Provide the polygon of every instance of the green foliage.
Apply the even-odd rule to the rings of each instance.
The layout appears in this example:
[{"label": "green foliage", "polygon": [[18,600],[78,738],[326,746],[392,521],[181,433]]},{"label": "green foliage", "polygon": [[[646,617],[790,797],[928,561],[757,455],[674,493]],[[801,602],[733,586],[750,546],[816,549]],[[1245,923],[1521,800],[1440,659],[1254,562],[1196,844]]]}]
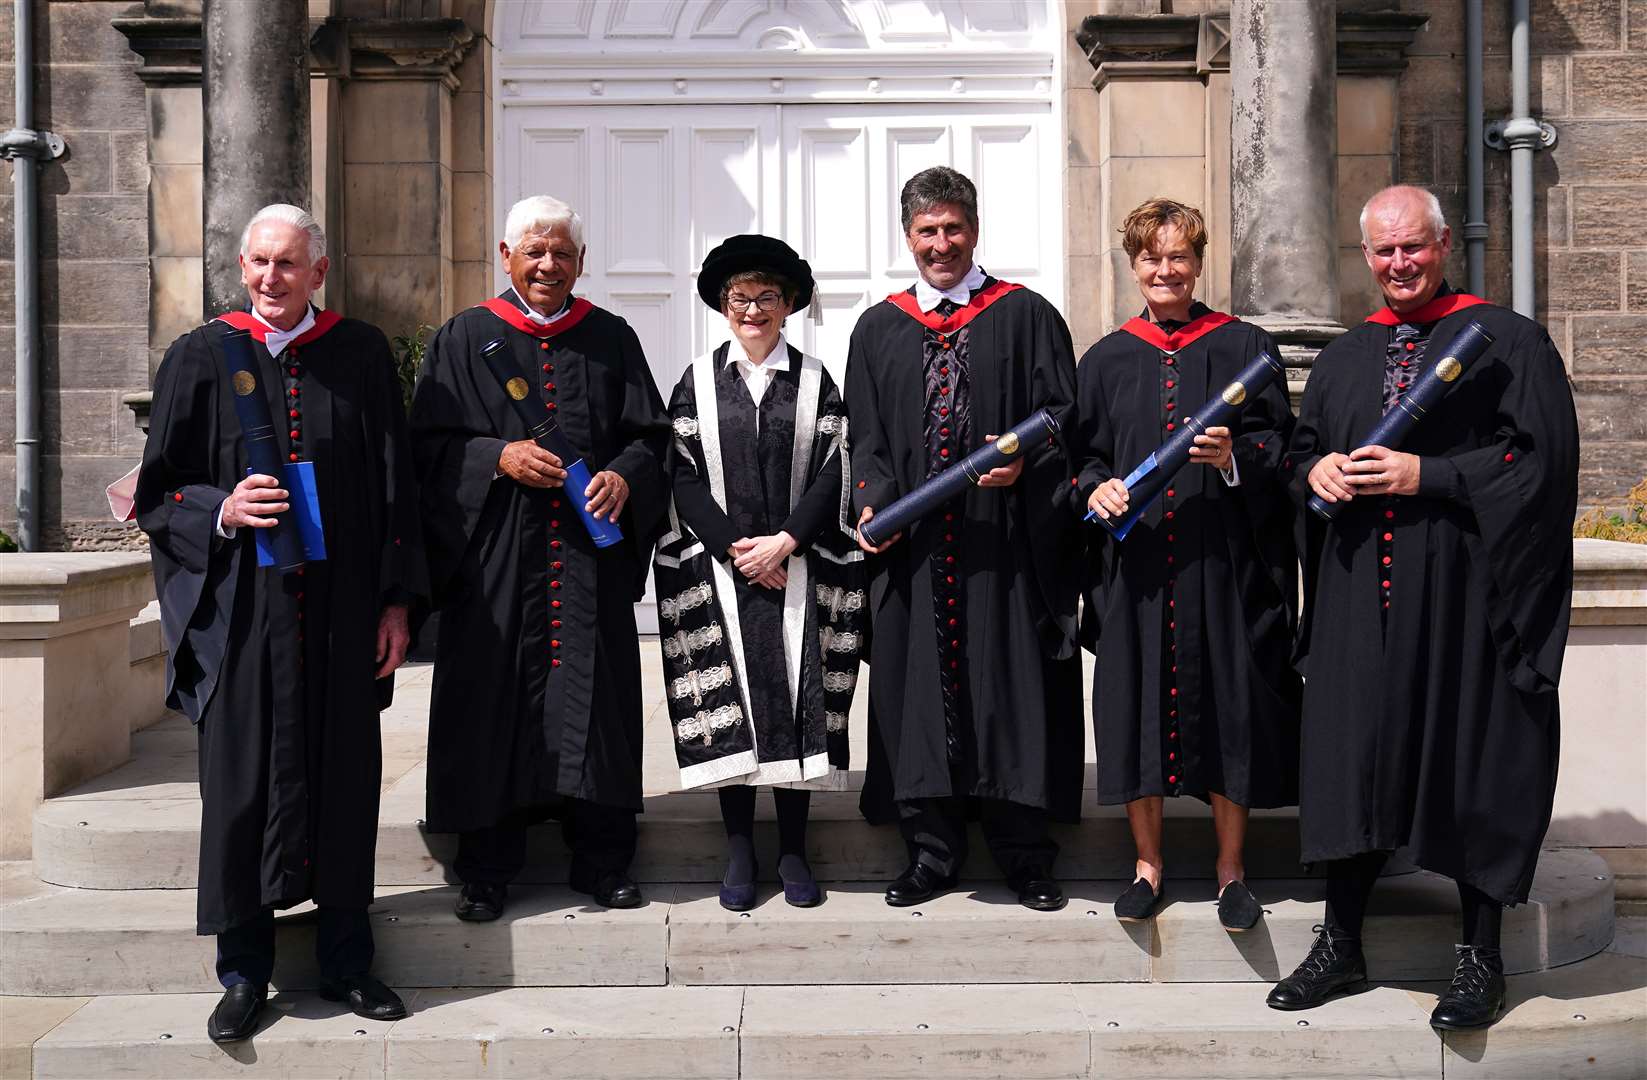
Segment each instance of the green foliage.
[{"label": "green foliage", "polygon": [[1574,536],[1647,544],[1647,479],[1642,479],[1626,496],[1626,508],[1624,513],[1609,513],[1603,510],[1593,510],[1579,518],[1574,527]]},{"label": "green foliage", "polygon": [[4,530],[0,530],[0,553],[13,553],[18,551],[18,547],[15,541]]},{"label": "green foliage", "polygon": [[398,378],[402,389],[404,406],[409,413],[413,392],[426,350],[428,336],[436,329],[429,325],[419,325],[412,335],[396,335],[391,340]]}]

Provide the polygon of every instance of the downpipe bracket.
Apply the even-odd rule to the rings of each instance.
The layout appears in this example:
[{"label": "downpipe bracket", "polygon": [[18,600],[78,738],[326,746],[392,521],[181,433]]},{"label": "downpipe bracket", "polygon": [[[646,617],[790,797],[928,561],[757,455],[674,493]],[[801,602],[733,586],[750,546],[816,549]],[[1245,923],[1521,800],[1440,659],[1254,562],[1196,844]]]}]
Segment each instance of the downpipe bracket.
[{"label": "downpipe bracket", "polygon": [[1489,123],[1484,129],[1483,141],[1489,148],[1499,151],[1518,149],[1543,150],[1553,148],[1558,142],[1558,133],[1553,125],[1527,117],[1523,117]]},{"label": "downpipe bracket", "polygon": [[63,155],[67,148],[65,140],[55,132],[16,128],[0,133],[0,159],[11,160],[22,156],[39,160],[53,160]]}]

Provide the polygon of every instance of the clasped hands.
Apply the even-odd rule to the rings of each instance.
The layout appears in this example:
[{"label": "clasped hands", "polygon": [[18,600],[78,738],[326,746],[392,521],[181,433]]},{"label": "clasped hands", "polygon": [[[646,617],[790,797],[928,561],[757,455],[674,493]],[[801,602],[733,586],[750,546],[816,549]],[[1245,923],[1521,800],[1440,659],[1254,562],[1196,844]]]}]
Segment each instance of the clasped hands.
[{"label": "clasped hands", "polygon": [[[1191,461],[1205,464],[1224,471],[1229,470],[1233,457],[1233,437],[1228,427],[1214,426],[1194,438],[1190,451]],[[1097,486],[1088,499],[1088,508],[1105,521],[1125,515],[1129,503],[1129,494],[1125,481],[1120,478],[1110,478]]]},{"label": "clasped hands", "polygon": [[1322,456],[1311,469],[1307,478],[1311,489],[1326,502],[1350,501],[1357,495],[1414,495],[1418,493],[1420,477],[1420,459],[1415,455],[1373,445],[1360,447],[1349,454],[1331,453]]},{"label": "clasped hands", "polygon": [[729,557],[738,571],[755,584],[774,589],[784,588],[787,584],[786,559],[796,550],[797,542],[789,533],[781,530],[773,535],[740,538],[727,548]]},{"label": "clasped hands", "polygon": [[[498,472],[525,486],[537,488],[563,487],[567,474],[558,456],[544,449],[531,440],[520,440],[506,444],[498,462]],[[587,501],[585,507],[598,521],[602,517],[615,523],[629,496],[629,484],[620,474],[612,470],[604,470],[594,474],[583,494]]]}]

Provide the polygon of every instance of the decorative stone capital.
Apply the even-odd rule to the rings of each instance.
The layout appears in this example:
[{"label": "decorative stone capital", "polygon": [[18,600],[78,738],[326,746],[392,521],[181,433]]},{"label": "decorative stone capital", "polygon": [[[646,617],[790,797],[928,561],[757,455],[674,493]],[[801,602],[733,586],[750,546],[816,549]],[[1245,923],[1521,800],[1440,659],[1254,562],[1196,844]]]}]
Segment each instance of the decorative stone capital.
[{"label": "decorative stone capital", "polygon": [[114,28],[126,36],[130,48],[142,58],[136,74],[147,86],[200,85],[202,77],[203,31],[200,16],[142,16],[116,17],[111,22]]},{"label": "decorative stone capital", "polygon": [[1337,20],[1337,72],[1341,75],[1396,75],[1408,66],[1407,53],[1429,17],[1425,14],[1394,11],[1340,11]]},{"label": "decorative stone capital", "polygon": [[460,18],[409,19],[333,19],[319,25],[313,43],[313,58],[317,72],[358,80],[438,80],[454,93],[460,86],[455,70],[478,39],[469,26]]}]

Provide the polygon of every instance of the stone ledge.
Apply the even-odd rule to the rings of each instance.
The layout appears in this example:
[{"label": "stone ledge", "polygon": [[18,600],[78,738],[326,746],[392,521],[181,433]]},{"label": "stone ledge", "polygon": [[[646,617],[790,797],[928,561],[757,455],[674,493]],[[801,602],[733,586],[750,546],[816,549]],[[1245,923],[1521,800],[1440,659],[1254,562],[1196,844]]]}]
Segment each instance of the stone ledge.
[{"label": "stone ledge", "polygon": [[155,596],[149,557],[146,553],[31,553],[0,555],[0,640],[34,640],[63,636],[90,627],[133,618]]},{"label": "stone ledge", "polygon": [[1642,625],[1647,622],[1647,545],[1588,538],[1574,539],[1574,571],[1571,625]]}]

